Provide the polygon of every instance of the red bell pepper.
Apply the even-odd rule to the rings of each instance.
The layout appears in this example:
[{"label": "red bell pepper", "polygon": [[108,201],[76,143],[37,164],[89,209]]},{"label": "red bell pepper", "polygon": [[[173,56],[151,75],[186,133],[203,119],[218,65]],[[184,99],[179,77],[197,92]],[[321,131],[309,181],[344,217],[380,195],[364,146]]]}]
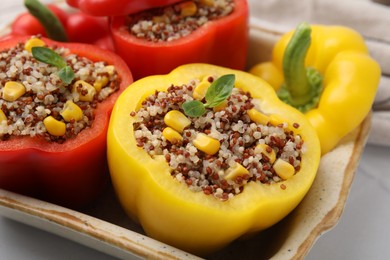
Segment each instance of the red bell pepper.
[{"label": "red bell pepper", "polygon": [[215,20],[211,20],[188,35],[173,41],[155,42],[139,38],[130,33],[126,25],[127,16],[123,16],[111,17],[111,21],[110,28],[112,35],[116,52],[126,61],[133,73],[135,79],[155,74],[166,74],[176,67],[183,64],[190,63],[208,63],[241,70],[245,68],[247,52],[248,38],[248,5],[246,0],[234,0],[235,7],[233,12],[226,16]]},{"label": "red bell pepper", "polygon": [[[121,91],[132,82],[132,76],[127,66],[120,57],[110,51],[106,51],[91,45],[72,43],[62,43],[43,38],[48,46],[60,46],[69,49],[72,53],[88,58],[93,61],[104,61],[115,66],[117,71],[121,78],[120,89],[98,105],[95,111],[95,116],[92,126],[81,131],[75,138],[67,140],[62,144],[47,141],[42,137],[23,136],[19,137],[11,136],[8,140],[0,141],[0,188],[39,198],[72,208],[80,208],[95,199],[105,188],[109,181],[106,159],[106,135],[111,111],[114,103]],[[16,37],[0,42],[0,51],[13,47],[19,42],[23,42],[31,37]]]},{"label": "red bell pepper", "polygon": [[[55,5],[48,4],[47,6],[36,2],[31,2],[38,8],[48,8],[59,20],[66,34],[64,37],[70,42],[76,42],[93,44],[105,49],[114,50],[113,43],[109,32],[108,19],[107,17],[97,17],[89,15],[81,11],[77,11],[70,13],[67,12]],[[11,24],[11,30],[10,34],[15,36],[17,35],[21,36],[32,35],[41,35],[49,38],[46,33],[47,26],[51,26],[53,23],[43,24],[30,12],[23,12],[14,19]]]},{"label": "red bell pepper", "polygon": [[135,13],[155,7],[159,7],[172,4],[183,0],[147,0],[149,1],[141,0],[114,0],[116,1],[108,0],[98,0],[100,1],[92,0],[65,0],[71,6],[79,9],[86,13],[97,16],[117,16],[130,14]]}]

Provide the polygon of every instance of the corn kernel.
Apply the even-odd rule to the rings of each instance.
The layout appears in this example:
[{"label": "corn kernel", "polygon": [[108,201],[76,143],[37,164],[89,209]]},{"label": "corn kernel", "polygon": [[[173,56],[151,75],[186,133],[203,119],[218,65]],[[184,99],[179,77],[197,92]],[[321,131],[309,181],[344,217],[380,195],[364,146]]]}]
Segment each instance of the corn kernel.
[{"label": "corn kernel", "polygon": [[253,108],[249,110],[248,109],[247,113],[252,121],[259,124],[266,125],[267,125],[270,119],[268,116]]},{"label": "corn kernel", "polygon": [[31,53],[32,52],[32,48],[35,47],[41,47],[46,45],[44,41],[38,38],[32,38],[28,40],[25,44],[24,49],[29,52]]},{"label": "corn kernel", "polygon": [[207,91],[207,90],[211,84],[210,82],[206,81],[201,81],[195,88],[193,92],[193,98],[197,100],[202,100],[204,98]]},{"label": "corn kernel", "polygon": [[167,126],[169,126],[174,129],[180,133],[182,133],[184,129],[190,125],[191,124],[191,120],[187,118],[184,114],[179,111],[175,110],[170,110],[164,117],[164,121]]},{"label": "corn kernel", "polygon": [[43,121],[43,123],[49,133],[54,136],[61,136],[65,134],[66,130],[66,125],[64,122],[56,120],[54,117],[50,116],[47,116]]},{"label": "corn kernel", "polygon": [[23,84],[20,83],[15,81],[9,81],[5,83],[3,90],[3,99],[11,102],[17,100],[17,99],[25,94],[26,90]]},{"label": "corn kernel", "polygon": [[277,159],[273,165],[273,167],[277,175],[284,180],[291,178],[294,174],[295,172],[294,166],[287,162],[279,158],[280,159]]},{"label": "corn kernel", "polygon": [[152,19],[153,23],[167,23],[169,22],[169,18],[165,15],[160,15],[162,16],[153,16]]},{"label": "corn kernel", "polygon": [[92,101],[96,93],[96,91],[94,87],[90,84],[82,80],[79,80],[74,83],[72,91],[73,93],[76,92],[79,94],[79,100],[82,101]]},{"label": "corn kernel", "polygon": [[2,112],[4,111],[0,109],[0,123],[5,120],[6,122],[7,120],[7,118],[4,112]]},{"label": "corn kernel", "polygon": [[201,0],[198,2],[202,5],[209,6],[210,7],[214,6],[214,0]]},{"label": "corn kernel", "polygon": [[70,122],[72,119],[76,121],[78,121],[82,119],[83,117],[83,113],[81,108],[71,100],[68,100],[65,104],[63,109],[60,113],[60,114],[66,122]]},{"label": "corn kernel", "polygon": [[206,153],[207,154],[212,155],[218,152],[218,151],[220,147],[220,142],[217,140],[208,136],[207,135],[202,133],[198,133],[196,137],[193,141],[193,145],[198,149]]},{"label": "corn kernel", "polygon": [[274,163],[276,159],[276,154],[274,150],[269,146],[266,144],[258,144],[255,148],[254,152],[257,154],[259,154],[261,153],[268,157],[270,163]]},{"label": "corn kernel", "polygon": [[241,176],[248,174],[249,174],[249,171],[239,163],[236,162],[233,166],[229,167],[230,168],[226,170],[225,174],[224,179],[229,180],[234,180],[236,177]]},{"label": "corn kernel", "polygon": [[98,77],[96,81],[94,82],[93,86],[97,92],[100,92],[102,88],[106,86],[109,81],[109,78],[105,76],[101,76],[103,77]]},{"label": "corn kernel", "polygon": [[225,99],[222,103],[215,107],[213,107],[213,111],[216,112],[220,111],[227,107],[228,103],[227,99],[226,101]]},{"label": "corn kernel", "polygon": [[195,15],[197,11],[197,7],[194,1],[185,1],[187,2],[183,2],[179,5],[181,10],[180,16],[181,15],[182,17],[186,17]]},{"label": "corn kernel", "polygon": [[166,139],[170,142],[175,144],[176,143],[179,141],[183,140],[183,138],[180,133],[179,133],[175,130],[170,127],[165,127],[162,133],[162,134],[165,138]]}]

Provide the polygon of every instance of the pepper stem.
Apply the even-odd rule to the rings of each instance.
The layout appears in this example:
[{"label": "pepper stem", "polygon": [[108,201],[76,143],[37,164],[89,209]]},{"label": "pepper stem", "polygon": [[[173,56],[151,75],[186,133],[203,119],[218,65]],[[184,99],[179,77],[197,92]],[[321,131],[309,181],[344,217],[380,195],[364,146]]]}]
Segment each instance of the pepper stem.
[{"label": "pepper stem", "polygon": [[67,42],[68,38],[64,28],[57,16],[46,6],[37,0],[25,0],[24,3],[25,7],[28,9],[29,13],[35,17],[42,25],[45,29],[47,35],[50,39],[63,42]]},{"label": "pepper stem", "polygon": [[278,93],[279,98],[285,102],[295,107],[301,111],[305,112],[317,106],[322,90],[322,77],[319,72],[312,68],[305,68],[305,59],[311,43],[311,28],[309,24],[305,23],[301,23],[297,28],[286,48],[283,58],[283,70],[285,82]]}]

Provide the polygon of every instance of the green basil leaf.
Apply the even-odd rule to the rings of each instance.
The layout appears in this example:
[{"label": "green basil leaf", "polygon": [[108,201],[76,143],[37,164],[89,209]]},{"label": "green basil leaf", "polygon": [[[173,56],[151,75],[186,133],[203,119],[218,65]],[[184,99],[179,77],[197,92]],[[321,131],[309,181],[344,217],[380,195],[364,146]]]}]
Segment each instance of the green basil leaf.
[{"label": "green basil leaf", "polygon": [[231,95],[233,87],[234,87],[235,79],[235,75],[233,74],[227,74],[220,77],[213,82],[208,89],[205,96],[206,100],[206,102],[205,106],[208,107],[215,107],[222,103],[225,100]]},{"label": "green basil leaf", "polygon": [[33,47],[32,49],[32,53],[33,57],[37,60],[57,67],[61,69],[67,65],[63,58],[57,53],[51,49],[46,47]]},{"label": "green basil leaf", "polygon": [[182,108],[187,116],[194,117],[198,117],[204,114],[206,111],[205,107],[203,103],[197,100],[191,100],[193,101],[188,101],[184,103],[183,102]]},{"label": "green basil leaf", "polygon": [[62,81],[68,85],[70,84],[75,77],[75,75],[71,67],[70,66],[66,66],[59,70],[58,75],[61,79]]}]

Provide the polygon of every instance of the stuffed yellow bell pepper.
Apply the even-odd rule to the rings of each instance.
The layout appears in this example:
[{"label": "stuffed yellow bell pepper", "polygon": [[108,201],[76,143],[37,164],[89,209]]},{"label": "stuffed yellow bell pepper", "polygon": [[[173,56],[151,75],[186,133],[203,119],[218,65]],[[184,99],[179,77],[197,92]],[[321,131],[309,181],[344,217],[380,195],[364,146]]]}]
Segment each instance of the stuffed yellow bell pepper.
[{"label": "stuffed yellow bell pepper", "polygon": [[258,64],[251,68],[250,72],[261,77],[271,84],[278,91],[278,95],[282,100],[304,112],[306,117],[315,128],[319,136],[323,155],[334,148],[341,139],[360,124],[370,111],[380,79],[381,72],[378,63],[370,57],[364,41],[360,34],[350,28],[339,26],[309,25],[302,22],[295,31],[284,34],[274,47],[272,61]]},{"label": "stuffed yellow bell pepper", "polygon": [[260,78],[245,72],[204,64],[189,64],[177,68],[167,75],[150,76],[139,80],[129,86],[119,98],[112,113],[108,134],[108,159],[112,182],[120,202],[130,217],[141,224],[146,233],[151,237],[195,254],[204,255],[222,248],[237,238],[268,228],[283,218],[297,206],[309,189],[315,177],[320,158],[320,147],[318,137],[310,124],[299,111],[285,104],[278,99],[273,88]]}]

